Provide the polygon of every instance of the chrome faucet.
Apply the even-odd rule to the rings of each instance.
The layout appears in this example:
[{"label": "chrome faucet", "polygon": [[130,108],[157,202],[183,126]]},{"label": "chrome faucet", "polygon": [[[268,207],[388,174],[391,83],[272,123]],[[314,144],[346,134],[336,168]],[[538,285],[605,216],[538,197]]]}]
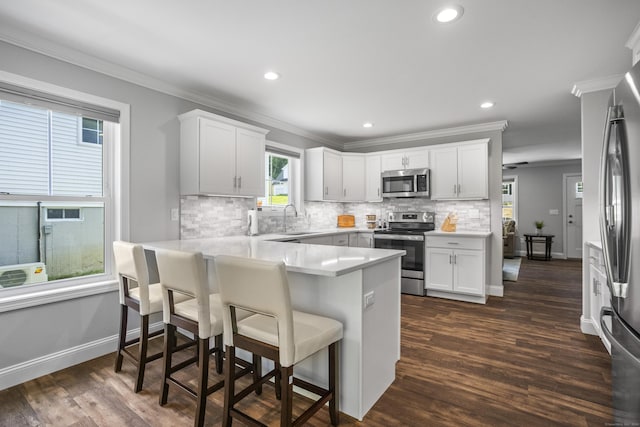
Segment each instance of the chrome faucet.
[{"label": "chrome faucet", "polygon": [[295,217],[299,216],[296,208],[295,205],[291,204],[287,204],[284,208],[283,213],[284,218],[283,219],[283,227],[285,234],[287,230],[287,208],[289,207],[293,207]]}]

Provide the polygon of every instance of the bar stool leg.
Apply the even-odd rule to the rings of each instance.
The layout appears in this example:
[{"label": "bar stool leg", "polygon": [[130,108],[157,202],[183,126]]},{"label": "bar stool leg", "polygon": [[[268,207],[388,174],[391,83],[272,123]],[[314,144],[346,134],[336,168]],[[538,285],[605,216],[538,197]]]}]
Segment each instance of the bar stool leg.
[{"label": "bar stool leg", "polygon": [[335,426],[339,425],[339,370],[338,343],[336,342],[329,346],[328,352],[329,364],[329,389],[332,393],[332,397],[329,402],[329,408],[331,424]]},{"label": "bar stool leg", "polygon": [[233,406],[235,399],[235,347],[231,346],[226,346],[225,372],[224,402],[222,426],[229,427],[232,425],[232,419],[230,415],[230,412]]},{"label": "bar stool leg", "polygon": [[209,353],[209,338],[204,339],[198,338],[199,344],[198,350],[199,370],[199,377],[197,395],[197,401],[195,426],[200,427],[204,425],[204,421],[206,409],[207,391],[208,385]]},{"label": "bar stool leg", "polygon": [[275,390],[276,398],[277,400],[281,400],[281,375],[282,375],[281,371],[281,367],[280,362],[276,361],[274,362],[275,366],[276,374],[274,379],[275,383]]},{"label": "bar stool leg", "polygon": [[281,373],[281,426],[292,426],[292,407],[293,385],[290,380],[293,374],[293,366],[286,367],[281,367],[280,371]]},{"label": "bar stool leg", "polygon": [[172,363],[171,361],[174,350],[175,336],[176,326],[169,324],[165,324],[164,342],[163,357],[162,388],[159,400],[159,404],[163,407],[167,402],[168,391],[169,385],[167,380],[170,374]]},{"label": "bar stool leg", "polygon": [[215,353],[215,365],[217,374],[222,374],[223,370],[223,355],[224,357],[223,350],[224,348],[222,340],[223,336],[218,334],[214,339]]},{"label": "bar stool leg", "polygon": [[128,307],[121,304],[120,325],[119,339],[118,350],[117,354],[114,368],[115,372],[120,372],[122,365],[123,361],[123,357],[122,352],[125,347],[126,339],[127,326],[128,316]]},{"label": "bar stool leg", "polygon": [[[253,354],[253,382],[256,383],[261,379],[262,375],[262,359],[260,355]],[[255,393],[256,395],[260,395],[262,392],[262,384],[256,388]]]},{"label": "bar stool leg", "polygon": [[136,394],[142,389],[147,358],[147,354],[149,333],[149,316],[144,314],[141,318],[140,334],[139,343],[138,365],[137,370],[137,378],[136,385],[134,390]]}]

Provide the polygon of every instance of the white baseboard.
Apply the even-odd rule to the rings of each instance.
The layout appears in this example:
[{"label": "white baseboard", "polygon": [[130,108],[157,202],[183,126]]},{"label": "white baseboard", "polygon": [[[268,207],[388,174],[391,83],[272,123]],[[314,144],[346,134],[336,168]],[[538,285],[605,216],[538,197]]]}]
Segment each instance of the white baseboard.
[{"label": "white baseboard", "polygon": [[[567,258],[564,253],[558,252],[551,252],[551,258],[554,259],[567,259]],[[515,251],[514,254],[521,257],[526,258],[527,256],[526,250],[518,250],[520,251]],[[537,256],[544,256],[544,254],[543,253],[535,252],[536,257]]]},{"label": "white baseboard", "polygon": [[580,327],[581,331],[585,334],[595,335],[599,335],[598,331],[593,324],[592,320],[586,318],[582,315],[581,314],[580,321]]},{"label": "white baseboard", "polygon": [[[61,370],[116,351],[118,343],[118,334],[106,337],[56,352],[7,367],[0,370],[0,390],[8,388],[39,377]],[[139,336],[141,330],[137,328],[127,332],[127,341]],[[157,322],[150,325],[150,333],[163,329],[165,325],[161,322]]]},{"label": "white baseboard", "polygon": [[500,285],[490,285],[489,288],[489,295],[492,296],[503,297],[504,295],[504,287],[501,283]]}]

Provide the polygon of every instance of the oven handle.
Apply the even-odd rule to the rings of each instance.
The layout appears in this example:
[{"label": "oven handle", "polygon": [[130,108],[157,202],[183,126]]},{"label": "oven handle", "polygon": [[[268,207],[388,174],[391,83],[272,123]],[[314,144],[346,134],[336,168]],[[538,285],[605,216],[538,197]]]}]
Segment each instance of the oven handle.
[{"label": "oven handle", "polygon": [[425,240],[424,236],[420,235],[399,235],[383,234],[377,235],[379,234],[374,234],[374,239],[387,240],[393,240],[416,241],[423,241]]}]

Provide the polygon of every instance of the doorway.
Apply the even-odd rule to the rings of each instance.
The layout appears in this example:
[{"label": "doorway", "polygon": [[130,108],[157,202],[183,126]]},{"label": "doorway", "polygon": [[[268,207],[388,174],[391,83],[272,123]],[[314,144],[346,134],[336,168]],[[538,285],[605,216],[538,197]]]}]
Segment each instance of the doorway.
[{"label": "doorway", "polygon": [[563,234],[564,252],[567,258],[576,258],[581,259],[583,254],[582,229],[583,185],[581,174],[563,174],[564,187],[563,191],[564,209]]}]

